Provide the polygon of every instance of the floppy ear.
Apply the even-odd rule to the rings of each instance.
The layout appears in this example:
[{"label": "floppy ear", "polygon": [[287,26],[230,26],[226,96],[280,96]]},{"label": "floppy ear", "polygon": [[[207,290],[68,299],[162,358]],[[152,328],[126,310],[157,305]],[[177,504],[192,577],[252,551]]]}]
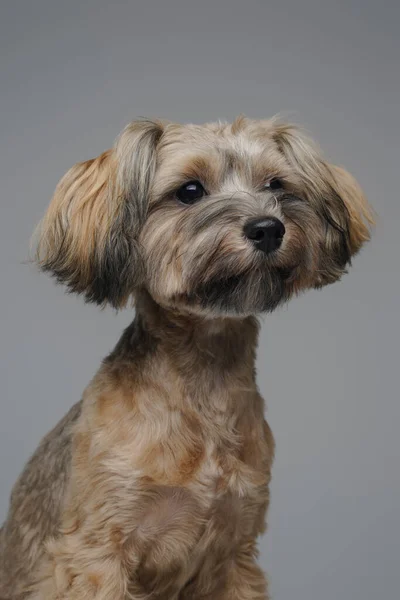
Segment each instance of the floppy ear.
[{"label": "floppy ear", "polygon": [[275,123],[273,133],[274,139],[299,178],[306,197],[324,224],[324,235],[321,245],[322,254],[315,285],[320,286],[337,280],[350,262],[352,257],[370,237],[370,228],[374,223],[371,210],[360,187],[353,177],[342,168],[327,163],[314,143],[295,126]]},{"label": "floppy ear", "polygon": [[337,193],[343,201],[348,212],[349,226],[349,246],[351,255],[355,255],[364,243],[370,239],[370,230],[374,223],[373,212],[367,201],[361,188],[353,176],[343,168],[335,165],[328,165],[333,177],[333,186]]},{"label": "floppy ear", "polygon": [[86,301],[101,304],[109,303],[117,308],[125,305],[131,293],[142,279],[143,269],[137,239],[147,214],[149,189],[156,165],[156,146],[162,134],[162,124],[148,121],[136,121],[127,126],[118,139],[114,147],[94,159],[79,163],[72,167],[60,181],[46,214],[39,227],[39,238],[36,255],[37,261],[42,269],[51,273],[58,281],[67,285],[70,291],[84,295]]}]

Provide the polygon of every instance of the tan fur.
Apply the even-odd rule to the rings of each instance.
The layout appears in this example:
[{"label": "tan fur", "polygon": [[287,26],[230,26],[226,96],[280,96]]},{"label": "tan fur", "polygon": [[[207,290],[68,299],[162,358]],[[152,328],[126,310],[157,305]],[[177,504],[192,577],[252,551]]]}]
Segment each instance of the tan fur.
[{"label": "tan fur", "polygon": [[331,169],[333,173],[334,185],[339,195],[343,198],[350,215],[350,241],[352,253],[357,252],[365,242],[369,240],[370,234],[369,229],[374,223],[373,212],[367,203],[363,193],[359,185],[352,175],[343,168],[331,165]]},{"label": "tan fur", "polygon": [[[203,126],[144,121],[129,124],[112,148],[95,159],[74,166],[60,182],[40,229],[37,259],[42,268],[89,301],[123,307],[131,296],[136,300],[136,316],[85,391],[81,402],[46,436],[13,489],[9,514],[0,534],[0,596],[2,600],[267,600],[266,578],[257,563],[257,536],[265,531],[274,443],[255,380],[255,355],[258,332],[256,314],[273,309],[301,291],[338,280],[369,234],[372,215],[357,183],[347,172],[324,161],[318,149],[295,127],[275,121],[254,121],[241,117],[232,124],[216,123]],[[265,256],[242,233],[248,220],[273,216],[285,225],[281,248]],[[189,180],[199,180],[208,194],[190,207],[178,201],[175,191]],[[276,177],[283,182],[283,190],[273,191],[264,185]]]},{"label": "tan fur", "polygon": [[70,268],[80,272],[81,284],[84,288],[93,276],[92,270],[91,259],[96,252],[100,252],[105,243],[110,224],[115,218],[118,205],[112,202],[109,196],[111,190],[114,186],[112,164],[113,158],[111,151],[106,151],[97,158],[80,163],[71,168],[61,180],[56,189],[53,200],[41,225],[41,236],[38,246],[38,255],[39,263],[51,262],[59,258],[61,246],[68,249],[62,257],[60,267],[65,269]]}]

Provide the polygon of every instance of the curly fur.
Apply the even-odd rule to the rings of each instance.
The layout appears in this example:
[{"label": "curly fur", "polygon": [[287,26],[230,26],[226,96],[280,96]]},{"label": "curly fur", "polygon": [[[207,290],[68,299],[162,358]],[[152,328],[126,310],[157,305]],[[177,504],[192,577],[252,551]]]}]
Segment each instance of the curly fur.
[{"label": "curly fur", "polygon": [[[128,125],[113,147],[96,158],[74,166],[60,182],[39,230],[37,258],[40,267],[88,301],[120,308],[134,297],[137,314],[84,392],[82,399],[41,443],[13,489],[9,514],[0,534],[0,595],[1,599],[57,600],[267,600],[266,578],[257,563],[257,536],[264,531],[274,444],[255,379],[255,356],[258,332],[257,314],[274,309],[302,291],[337,281],[368,237],[373,215],[356,181],[343,169],[329,164],[299,128],[273,120],[255,121],[241,117],[232,124],[184,125],[139,120]],[[242,233],[247,221],[266,216],[278,218],[286,227],[281,247],[270,255],[262,254]],[[199,180],[208,194],[191,207],[178,202],[175,190],[190,180]],[[282,189],[274,191],[264,186],[272,178],[280,178]]]}]

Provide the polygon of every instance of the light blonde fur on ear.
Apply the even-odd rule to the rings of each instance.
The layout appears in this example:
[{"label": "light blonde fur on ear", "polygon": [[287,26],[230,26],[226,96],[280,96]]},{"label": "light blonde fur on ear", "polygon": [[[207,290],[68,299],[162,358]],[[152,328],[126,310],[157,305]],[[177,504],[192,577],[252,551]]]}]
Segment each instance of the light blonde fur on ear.
[{"label": "light blonde fur on ear", "polygon": [[36,257],[39,264],[43,269],[53,271],[60,280],[68,279],[68,283],[74,287],[74,291],[81,292],[90,284],[96,254],[102,253],[110,226],[118,209],[118,203],[113,202],[113,192],[115,176],[115,158],[109,149],[97,158],[76,164],[63,176],[56,188],[52,201],[46,214],[41,223]]},{"label": "light blonde fur on ear", "polygon": [[156,144],[162,133],[161,123],[149,121],[135,121],[128,125],[118,139],[113,149],[106,151],[96,158],[74,165],[60,181],[48,210],[39,228],[36,259],[41,268],[52,273],[58,281],[66,284],[71,292],[84,293],[86,300],[100,304],[108,302],[117,308],[124,305],[142,276],[142,268],[137,241],[138,234],[146,217],[150,184],[155,170]]},{"label": "light blonde fur on ear", "polygon": [[343,168],[335,165],[329,165],[331,171],[333,176],[333,185],[344,202],[350,217],[349,230],[349,241],[352,254],[356,253],[366,241],[370,240],[370,229],[375,223],[373,212],[367,201],[365,196],[360,186],[353,176]]},{"label": "light blonde fur on ear", "polygon": [[[327,220],[328,224],[342,234],[342,239],[347,247],[348,260],[353,255],[370,236],[370,227],[374,224],[373,213],[360,187],[352,175],[342,168],[328,163],[324,158],[317,144],[310,139],[299,127],[289,124],[274,122],[273,136],[279,147],[299,175],[308,194],[309,199]],[[327,234],[327,245],[332,246],[333,231]]]}]

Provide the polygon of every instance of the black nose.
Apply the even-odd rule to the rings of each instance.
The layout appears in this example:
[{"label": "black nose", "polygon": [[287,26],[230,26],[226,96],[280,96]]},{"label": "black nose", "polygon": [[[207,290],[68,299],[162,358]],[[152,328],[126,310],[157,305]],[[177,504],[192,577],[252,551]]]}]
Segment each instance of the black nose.
[{"label": "black nose", "polygon": [[244,227],[244,233],[247,238],[252,241],[255,247],[267,254],[279,248],[285,233],[285,228],[282,222],[278,219],[274,217],[266,218],[253,220],[247,223]]}]

